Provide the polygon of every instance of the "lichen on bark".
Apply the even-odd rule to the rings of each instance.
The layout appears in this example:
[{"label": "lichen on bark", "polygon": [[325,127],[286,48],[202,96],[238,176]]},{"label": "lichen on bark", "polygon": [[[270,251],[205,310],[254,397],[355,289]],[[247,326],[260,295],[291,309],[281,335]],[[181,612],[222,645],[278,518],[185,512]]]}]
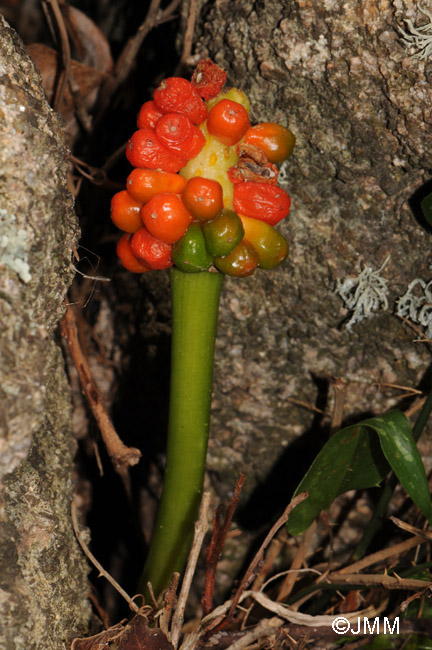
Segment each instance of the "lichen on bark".
[{"label": "lichen on bark", "polygon": [[74,446],[71,435],[70,399],[61,354],[55,339],[55,328],[63,309],[63,299],[73,275],[71,252],[78,233],[72,198],[66,185],[67,155],[61,121],[50,108],[42,91],[40,79],[20,39],[0,16],[0,311],[1,331],[0,399],[2,403],[0,418],[0,553],[2,559],[0,601],[0,648],[57,650],[66,647],[71,634],[84,632],[89,618],[86,575],[87,569],[74,536],[70,522],[70,503],[72,496],[72,463]]}]

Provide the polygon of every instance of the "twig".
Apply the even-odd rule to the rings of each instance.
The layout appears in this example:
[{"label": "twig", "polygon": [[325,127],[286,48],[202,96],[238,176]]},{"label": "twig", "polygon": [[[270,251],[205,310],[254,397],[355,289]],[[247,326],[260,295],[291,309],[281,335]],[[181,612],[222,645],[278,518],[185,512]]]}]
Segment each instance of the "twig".
[{"label": "twig", "polygon": [[420,534],[405,541],[388,548],[384,549],[369,555],[354,563],[332,573],[333,576],[358,573],[365,568],[394,556],[399,555],[416,546],[425,542],[425,536]]},{"label": "twig", "polygon": [[83,391],[88,399],[89,405],[99,427],[108,452],[118,473],[123,477],[129,466],[137,465],[141,457],[141,452],[136,448],[128,447],[122,442],[114,428],[104,405],[99,391],[91,373],[90,368],[79,342],[76,322],[72,307],[66,299],[66,312],[60,323],[61,332],[68,346],[69,351],[77,369]]},{"label": "twig", "polygon": [[172,575],[169,587],[164,594],[164,605],[159,621],[160,627],[168,638],[169,632],[169,627],[171,619],[172,612],[176,601],[176,594],[180,578],[180,574],[177,572]]},{"label": "twig", "polygon": [[286,600],[290,594],[298,577],[297,571],[303,564],[308,553],[311,541],[316,529],[316,522],[313,522],[302,537],[296,554],[290,568],[292,572],[287,575],[280,589],[277,599],[278,602],[282,602]]},{"label": "twig", "polygon": [[226,650],[243,650],[251,643],[263,637],[269,636],[273,634],[283,625],[284,621],[276,616],[272,618],[263,620],[250,631],[245,634],[239,639],[229,646]]},{"label": "twig", "polygon": [[135,60],[137,54],[144,40],[150,31],[160,22],[165,22],[180,4],[180,0],[173,0],[162,12],[160,8],[160,0],[151,0],[149,8],[146,17],[139,27],[136,33],[126,44],[119,56],[116,63],[113,74],[109,77],[102,87],[100,94],[100,112],[96,121],[99,123],[109,103],[111,98],[128,76]]},{"label": "twig", "polygon": [[423,589],[432,587],[432,582],[427,582],[420,580],[400,578],[398,575],[394,577],[386,574],[381,575],[373,574],[346,574],[342,575],[338,573],[326,574],[325,581],[332,584],[342,584],[368,586],[381,586],[389,589],[417,591]]},{"label": "twig", "polygon": [[300,503],[308,497],[308,493],[304,492],[295,497],[285,509],[283,513],[269,531],[255,556],[249,566],[232,600],[230,608],[227,617],[228,621],[231,619],[238,604],[241,596],[253,579],[255,571],[263,556],[265,550],[277,532],[287,521],[292,510]]},{"label": "twig", "polygon": [[328,417],[327,413],[321,409],[318,408],[306,402],[293,398],[287,397],[286,400],[288,402],[304,408],[308,410],[319,414]]},{"label": "twig", "polygon": [[408,326],[420,337],[419,339],[414,341],[415,342],[422,342],[430,345],[432,344],[432,340],[431,340],[426,336],[422,330],[409,320],[403,317],[398,314],[395,314],[395,316],[405,323]]},{"label": "twig", "polygon": [[334,402],[330,430],[331,435],[338,431],[342,424],[347,386],[347,382],[345,379],[337,377],[330,377],[330,384],[332,385],[334,394]]},{"label": "twig", "polygon": [[210,493],[204,492],[202,499],[198,519],[195,525],[194,537],[185,572],[176,608],[173,617],[171,628],[170,640],[175,650],[177,648],[181,632],[186,604],[197,562],[204,538],[208,528],[208,515],[211,497]]},{"label": "twig", "polygon": [[56,22],[59,33],[61,44],[61,53],[63,65],[63,70],[60,76],[59,82],[55,92],[53,107],[55,111],[58,111],[64,95],[65,89],[69,79],[71,70],[71,54],[68,34],[60,8],[57,0],[44,0],[50,6]]},{"label": "twig", "polygon": [[[271,542],[265,555],[264,561],[258,572],[257,576],[252,587],[253,590],[260,590],[263,585],[268,574],[272,567],[277,556],[287,541],[287,534],[285,529],[282,529],[278,534]],[[282,574],[278,574],[279,578]],[[274,577],[272,575],[271,581]],[[285,571],[282,573],[285,575]]]},{"label": "twig", "polygon": [[178,75],[182,73],[184,69],[188,64],[188,61],[191,55],[192,47],[193,43],[195,26],[198,14],[198,4],[197,0],[189,0],[189,4],[187,20],[181,56],[178,64],[175,70],[175,74]]},{"label": "twig", "polygon": [[74,532],[81,547],[86,556],[88,557],[91,562],[98,570],[100,574],[108,580],[108,581],[128,603],[130,608],[136,612],[140,609],[133,600],[117,582],[102,566],[91,552],[84,540],[80,531],[77,516],[77,509],[76,502],[72,500],[71,507],[71,515]]},{"label": "twig", "polygon": [[432,541],[432,532],[430,531],[420,529],[405,522],[401,520],[394,516],[389,516],[390,520],[398,527],[406,531],[416,535],[424,540]]},{"label": "twig", "polygon": [[232,498],[226,511],[222,525],[220,523],[219,518],[222,513],[222,509],[217,509],[213,519],[213,528],[211,540],[206,555],[206,566],[204,592],[202,599],[203,612],[205,616],[213,609],[213,596],[217,565],[225,544],[231,524],[233,515],[238,503],[245,478],[245,474],[240,474],[235,486]]}]

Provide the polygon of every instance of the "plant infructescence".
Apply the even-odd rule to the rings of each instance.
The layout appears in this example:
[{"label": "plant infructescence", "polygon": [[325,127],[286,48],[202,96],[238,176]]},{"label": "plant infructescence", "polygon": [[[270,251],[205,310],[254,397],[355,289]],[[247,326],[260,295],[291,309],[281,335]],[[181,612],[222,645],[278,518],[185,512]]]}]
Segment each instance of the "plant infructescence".
[{"label": "plant infructescence", "polygon": [[[250,125],[248,98],[236,88],[223,90],[226,74],[209,60],[200,62],[191,82],[174,76],[162,82],[151,101],[144,103],[138,115],[138,128],[128,143],[126,156],[134,168],[127,180],[126,189],[113,196],[111,219],[124,232],[116,248],[123,266],[136,274],[170,267],[173,309],[171,387],[167,455],[163,493],[151,545],[139,587],[144,594],[149,581],[157,597],[167,587],[173,573],[183,571],[202,493],[209,430],[214,349],[219,301],[224,275],[242,278],[253,274],[257,268],[270,270],[281,264],[288,254],[288,244],[274,226],[289,214],[290,198],[277,184],[279,171],[276,165],[291,155],[295,139],[287,128],[271,123]],[[295,492],[309,495],[291,513],[287,528],[293,535],[304,532],[321,510],[328,508],[337,495],[350,490],[378,485],[391,468],[413,500],[431,523],[432,511],[426,474],[415,444],[432,407],[432,396],[422,412],[414,437],[405,415],[395,410],[339,431],[325,444]],[[359,314],[351,323],[387,303],[387,283],[379,276],[379,272],[366,268],[356,282],[340,284],[339,292]],[[371,536],[366,534],[363,549]]]},{"label": "plant infructescence", "polygon": [[191,82],[177,76],[164,80],[156,90],[153,99],[142,106],[138,116],[138,129],[130,138],[125,155],[134,168],[127,180],[126,189],[113,196],[111,214],[113,222],[124,232],[117,245],[117,253],[125,268],[137,274],[170,267],[173,306],[171,384],[167,455],[163,493],[153,537],[139,589],[145,593],[147,582],[151,582],[155,595],[161,594],[175,571],[182,571],[188,553],[203,486],[210,416],[214,348],[220,292],[225,275],[242,278],[253,274],[257,268],[269,270],[281,265],[288,253],[288,243],[274,227],[289,214],[290,197],[277,183],[279,170],[276,165],[286,159],[293,150],[295,138],[289,129],[271,122],[252,126],[249,120],[249,101],[243,92],[234,88],[223,90],[227,74],[207,59],[199,63]]}]

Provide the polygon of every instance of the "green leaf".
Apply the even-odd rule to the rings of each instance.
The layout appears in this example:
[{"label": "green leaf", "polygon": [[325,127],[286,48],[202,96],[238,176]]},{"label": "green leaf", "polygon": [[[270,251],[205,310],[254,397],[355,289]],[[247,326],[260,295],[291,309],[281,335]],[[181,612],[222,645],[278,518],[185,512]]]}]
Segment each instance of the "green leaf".
[{"label": "green leaf", "polygon": [[422,461],[412,436],[410,424],[402,412],[392,411],[383,416],[365,420],[358,424],[344,428],[331,437],[321,450],[296,490],[295,495],[307,491],[310,496],[295,508],[291,514],[287,527],[288,531],[295,536],[306,530],[321,510],[327,510],[337,495],[353,489],[363,489],[377,486],[392,468],[406,491],[428,519],[432,522],[432,510],[427,480]]}]

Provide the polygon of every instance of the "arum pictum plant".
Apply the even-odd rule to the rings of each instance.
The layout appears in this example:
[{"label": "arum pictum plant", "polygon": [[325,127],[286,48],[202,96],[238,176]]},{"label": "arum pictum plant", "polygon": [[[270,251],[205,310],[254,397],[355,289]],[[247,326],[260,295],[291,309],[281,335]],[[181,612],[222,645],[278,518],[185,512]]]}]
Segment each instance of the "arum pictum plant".
[{"label": "arum pictum plant", "polygon": [[147,582],[151,582],[155,595],[160,595],[175,571],[182,571],[188,552],[203,487],[210,417],[214,349],[220,293],[225,274],[241,278],[253,274],[257,268],[270,270],[281,264],[288,254],[288,243],[274,226],[289,214],[290,198],[277,184],[279,164],[291,154],[295,140],[291,130],[269,122],[253,126],[249,122],[249,101],[243,92],[234,88],[223,90],[227,74],[210,61],[199,62],[191,82],[175,76],[164,80],[154,93],[153,99],[142,106],[138,118],[138,128],[127,145],[126,156],[134,168],[127,180],[126,189],[113,196],[111,215],[113,221],[125,234],[118,240],[117,253],[125,268],[136,273],[171,268],[172,306],[172,361],[168,440],[164,487],[154,534],[139,588],[145,593]]}]

